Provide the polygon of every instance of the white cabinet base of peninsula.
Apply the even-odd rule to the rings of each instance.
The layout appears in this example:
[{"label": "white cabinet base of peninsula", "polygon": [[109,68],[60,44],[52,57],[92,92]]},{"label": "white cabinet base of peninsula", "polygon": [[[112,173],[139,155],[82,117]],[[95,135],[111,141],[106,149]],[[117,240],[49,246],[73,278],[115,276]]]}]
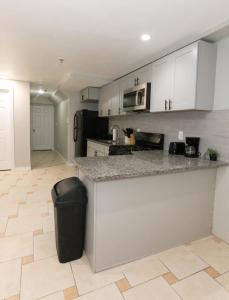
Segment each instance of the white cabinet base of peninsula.
[{"label": "white cabinet base of peninsula", "polygon": [[102,182],[94,182],[90,180],[80,171],[79,176],[87,188],[88,194],[88,200],[86,229],[85,252],[93,271],[97,272],[133,261],[191,241],[205,237],[211,234],[213,209],[215,188],[216,169],[206,169],[172,174],[124,179]]}]

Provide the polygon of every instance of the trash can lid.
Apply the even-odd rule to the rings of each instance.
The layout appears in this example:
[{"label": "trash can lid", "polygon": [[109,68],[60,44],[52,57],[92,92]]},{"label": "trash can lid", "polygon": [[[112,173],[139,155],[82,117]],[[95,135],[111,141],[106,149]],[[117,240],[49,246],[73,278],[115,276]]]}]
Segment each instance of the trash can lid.
[{"label": "trash can lid", "polygon": [[62,180],[58,182],[54,185],[54,188],[56,196],[54,202],[55,205],[67,205],[72,204],[70,205],[79,204],[83,204],[87,203],[87,197],[86,188],[79,178],[75,177],[71,177]]}]

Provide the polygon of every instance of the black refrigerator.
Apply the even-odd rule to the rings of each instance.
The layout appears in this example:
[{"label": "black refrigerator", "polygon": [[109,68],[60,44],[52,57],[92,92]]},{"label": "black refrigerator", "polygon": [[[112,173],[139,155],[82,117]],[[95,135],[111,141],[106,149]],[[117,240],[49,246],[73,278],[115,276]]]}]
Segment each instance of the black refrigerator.
[{"label": "black refrigerator", "polygon": [[75,143],[75,157],[83,157],[87,156],[87,139],[108,139],[109,135],[109,119],[107,118],[99,118],[98,116],[98,112],[96,111],[92,111],[84,109],[83,110],[77,111],[74,116],[73,135],[73,139]]}]

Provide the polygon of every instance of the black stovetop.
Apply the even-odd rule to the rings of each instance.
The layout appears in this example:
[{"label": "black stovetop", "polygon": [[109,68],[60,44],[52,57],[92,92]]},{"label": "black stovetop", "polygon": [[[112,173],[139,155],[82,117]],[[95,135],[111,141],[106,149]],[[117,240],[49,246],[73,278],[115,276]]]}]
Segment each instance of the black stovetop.
[{"label": "black stovetop", "polygon": [[134,145],[111,145],[109,148],[109,155],[128,155],[132,154],[133,151],[140,151],[159,150],[163,150],[164,146],[164,135],[162,134],[153,133],[139,132],[141,133],[136,133],[136,144]]}]

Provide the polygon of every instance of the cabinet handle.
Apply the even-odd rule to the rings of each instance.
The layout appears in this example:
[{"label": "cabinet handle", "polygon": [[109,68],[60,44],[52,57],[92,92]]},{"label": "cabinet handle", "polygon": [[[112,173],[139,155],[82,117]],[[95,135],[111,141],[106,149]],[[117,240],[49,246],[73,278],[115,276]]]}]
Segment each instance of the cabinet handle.
[{"label": "cabinet handle", "polygon": [[108,116],[112,115],[111,114],[111,109],[108,109]]},{"label": "cabinet handle", "polygon": [[97,157],[97,153],[98,154],[96,150],[94,152],[94,156]]},{"label": "cabinet handle", "polygon": [[172,102],[169,98],[169,110],[173,109],[172,108]]},{"label": "cabinet handle", "polygon": [[81,96],[82,102],[84,99],[84,95]]},{"label": "cabinet handle", "polygon": [[139,85],[139,78],[137,76],[136,82],[137,80],[137,85]]},{"label": "cabinet handle", "polygon": [[134,80],[134,86],[138,85],[137,84],[136,81],[136,77]]},{"label": "cabinet handle", "polygon": [[165,100],[165,112],[167,109],[167,100]]}]

